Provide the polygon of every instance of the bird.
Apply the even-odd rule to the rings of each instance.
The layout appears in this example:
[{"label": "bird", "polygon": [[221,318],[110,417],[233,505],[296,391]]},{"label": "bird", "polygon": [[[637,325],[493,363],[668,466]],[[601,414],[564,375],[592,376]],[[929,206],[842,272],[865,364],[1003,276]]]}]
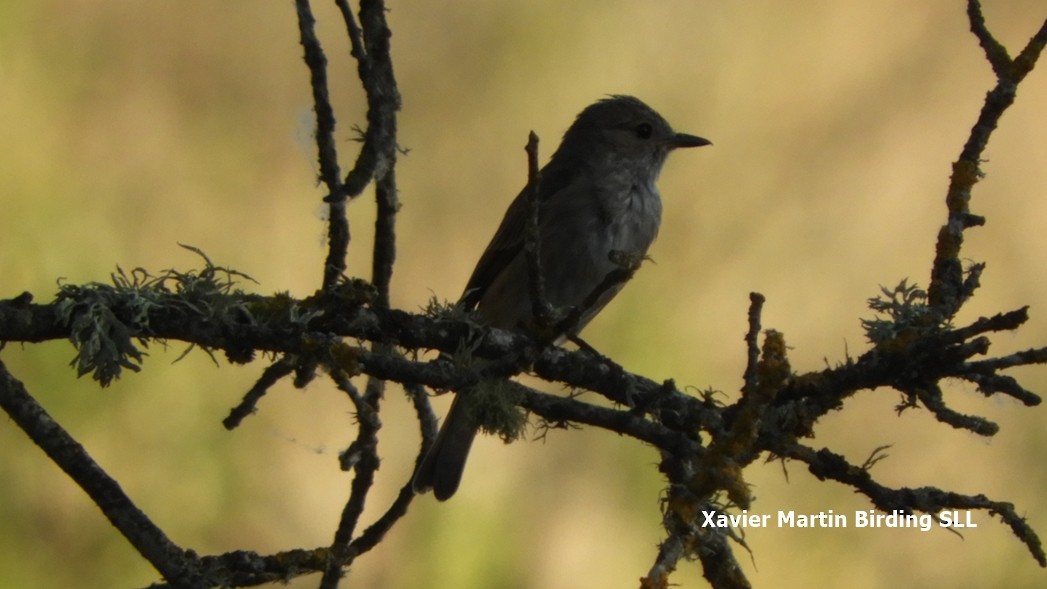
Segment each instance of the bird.
[{"label": "bird", "polygon": [[[577,116],[546,165],[541,169],[536,198],[538,259],[546,300],[553,309],[574,309],[574,322],[558,326],[565,332],[553,334],[554,344],[574,338],[624,286],[624,280],[607,284],[604,280],[621,267],[620,254],[638,260],[644,257],[659,231],[662,213],[661,198],[655,184],[668,154],[675,149],[712,145],[706,138],[675,132],[665,118],[635,96],[611,95],[586,107]],[[456,306],[473,313],[481,324],[537,336],[539,328],[533,315],[529,267],[525,251],[527,229],[532,209],[529,185],[512,201],[494,235],[478,261]],[[437,500],[444,501],[454,495],[460,485],[468,454],[479,427],[470,414],[462,393],[457,394],[434,443],[413,475],[413,490],[419,494],[432,490]]]}]

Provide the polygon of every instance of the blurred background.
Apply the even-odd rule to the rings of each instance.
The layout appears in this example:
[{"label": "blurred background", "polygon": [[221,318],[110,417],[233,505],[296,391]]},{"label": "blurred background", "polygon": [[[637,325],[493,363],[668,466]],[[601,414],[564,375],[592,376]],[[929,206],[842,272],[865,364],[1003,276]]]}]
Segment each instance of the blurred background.
[{"label": "blurred background", "polygon": [[[797,371],[819,370],[866,349],[858,318],[870,316],[865,300],[905,277],[926,286],[950,169],[994,80],[958,0],[858,2],[559,1],[440,3],[404,0],[388,4],[402,101],[398,178],[402,203],[393,303],[417,311],[433,296],[454,300],[526,173],[523,144],[533,128],[547,158],[578,110],[608,93],[634,93],[660,111],[677,129],[711,138],[715,147],[673,154],[660,179],[666,213],[653,260],[584,334],[587,341],[634,372],[735,398],[742,378],[748,292],[767,295],[763,326],[784,332]],[[202,262],[176,244],[188,243],[257,280],[248,290],[309,295],[321,280],[324,226],[314,153],[310,94],[292,2],[61,2],[0,2],[0,277],[0,298],[31,291],[40,302],[51,300],[59,277],[72,283],[106,281],[116,266],[190,269]],[[184,345],[151,346],[144,370],[102,390],[67,367],[75,352],[66,341],[3,349],[8,366],[178,544],[207,554],[242,548],[266,552],[330,542],[350,481],[337,467],[337,455],[354,437],[352,406],[321,380],[302,391],[283,384],[233,433],[219,424],[266,364],[230,367],[197,351],[174,364]],[[652,563],[660,539],[657,453],[621,437],[586,429],[507,446],[490,437],[477,443],[459,495],[445,505],[421,496],[380,548],[360,559],[348,574],[351,587],[633,588]],[[1005,399],[985,399],[970,385],[952,383],[947,392],[951,407],[999,422],[1003,429],[990,441],[940,425],[921,410],[895,415],[896,391],[864,391],[820,423],[815,447],[829,446],[859,464],[879,445],[893,445],[873,472],[884,485],[927,485],[1014,502],[1040,534],[1047,534],[1047,415]],[[737,557],[757,587],[1034,586],[1047,577],[1008,530],[980,511],[963,537],[940,530],[752,530]],[[989,222],[969,232],[963,255],[988,264],[983,287],[958,321],[1031,304],[1031,320],[1019,333],[994,336],[994,354],[1047,344],[1047,198],[1047,63],[1030,75],[990,143],[971,209]],[[0,422],[0,587],[147,586],[157,576],[84,496],[8,419]],[[868,502],[840,485],[818,482],[797,464],[749,467],[758,513],[868,510]],[[363,124],[364,104],[338,14],[325,2],[315,4],[328,56],[345,170],[356,155],[351,126]],[[383,414],[382,466],[368,515],[375,517],[409,476],[418,442],[413,413],[395,388]],[[1042,0],[995,0],[985,9],[989,27],[1014,55],[1047,16]],[[373,208],[370,193],[351,205],[351,273],[368,277]],[[1047,393],[1046,367],[1011,372],[1036,393]],[[705,587],[698,564],[683,563],[672,580],[684,587]],[[313,588],[316,577],[290,583]]]}]

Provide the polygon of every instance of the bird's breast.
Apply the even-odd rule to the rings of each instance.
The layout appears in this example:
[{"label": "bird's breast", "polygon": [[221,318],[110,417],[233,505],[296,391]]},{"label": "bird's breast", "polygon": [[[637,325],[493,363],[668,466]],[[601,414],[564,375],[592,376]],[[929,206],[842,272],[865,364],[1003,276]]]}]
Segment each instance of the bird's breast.
[{"label": "bird's breast", "polygon": [[661,220],[662,208],[660,197],[656,188],[650,185],[634,185],[622,195],[619,201],[608,207],[607,215],[608,223],[606,229],[607,249],[623,251],[631,254],[644,255],[657,235]]}]

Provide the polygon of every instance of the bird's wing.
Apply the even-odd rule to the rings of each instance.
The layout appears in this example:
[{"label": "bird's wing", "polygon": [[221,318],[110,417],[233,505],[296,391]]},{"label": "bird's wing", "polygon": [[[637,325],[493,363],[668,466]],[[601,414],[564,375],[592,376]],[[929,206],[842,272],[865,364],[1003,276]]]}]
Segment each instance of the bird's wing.
[{"label": "bird's wing", "polygon": [[[458,303],[462,308],[473,309],[482,298],[487,289],[514,258],[524,251],[526,229],[530,216],[528,198],[529,188],[525,187],[510,204],[502,221],[487,247],[478,261]],[[538,198],[540,205],[559,193],[580,177],[578,173],[568,173],[564,167],[547,166],[542,172]]]}]

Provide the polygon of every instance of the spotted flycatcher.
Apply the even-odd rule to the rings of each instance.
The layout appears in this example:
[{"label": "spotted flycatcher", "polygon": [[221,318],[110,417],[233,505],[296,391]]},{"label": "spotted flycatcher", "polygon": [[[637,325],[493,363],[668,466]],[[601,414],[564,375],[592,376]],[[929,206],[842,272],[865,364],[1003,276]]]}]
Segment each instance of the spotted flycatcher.
[{"label": "spotted flycatcher", "polygon": [[[566,132],[559,147],[541,171],[537,195],[537,223],[538,265],[547,301],[553,309],[573,310],[576,319],[553,336],[574,337],[617,293],[625,283],[605,280],[623,265],[618,257],[641,260],[658,233],[663,208],[655,183],[669,152],[677,148],[710,145],[710,140],[673,131],[665,119],[641,101],[631,96],[611,96],[585,108]],[[511,203],[497,231],[478,262],[458,304],[462,309],[474,309],[480,321],[493,327],[534,334],[537,328],[531,299],[530,270],[525,251],[527,229],[532,209],[528,187]],[[469,450],[479,427],[463,400],[467,394],[457,395],[436,440],[415,475],[413,486],[418,493],[432,489],[437,499],[446,501],[458,489]]]}]

